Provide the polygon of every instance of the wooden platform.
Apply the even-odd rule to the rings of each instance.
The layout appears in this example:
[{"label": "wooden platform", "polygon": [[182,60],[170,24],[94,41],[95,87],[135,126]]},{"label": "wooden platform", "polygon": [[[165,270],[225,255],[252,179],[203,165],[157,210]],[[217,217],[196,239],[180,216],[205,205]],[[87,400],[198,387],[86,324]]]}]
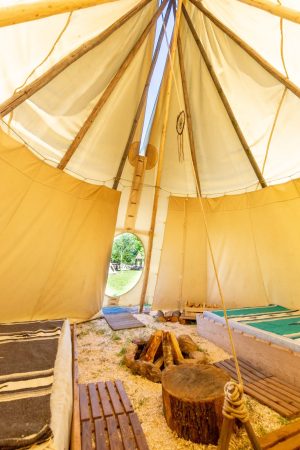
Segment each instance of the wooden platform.
[{"label": "wooden platform", "polygon": [[82,450],[90,450],[94,448],[97,450],[148,450],[147,442],[138,418],[120,380],[114,382],[110,381],[104,382],[91,383],[87,385],[80,384],[79,387],[81,434],[81,446]]},{"label": "wooden platform", "polygon": [[114,331],[134,328],[145,327],[145,326],[142,322],[135,318],[132,314],[128,313],[118,313],[116,314],[108,314],[104,315],[104,318],[108,324]]},{"label": "wooden platform", "polygon": [[[242,376],[244,383],[244,387],[245,393],[250,395],[261,403],[264,404],[280,414],[282,417],[291,418],[300,416],[300,389],[284,382],[269,374],[265,374],[255,368],[243,360],[239,359],[239,363]],[[234,361],[233,359],[229,359],[214,364],[215,366],[225,370],[233,378],[237,380]],[[300,448],[300,437],[299,439],[299,450]]]},{"label": "wooden platform", "polygon": [[300,420],[289,424],[260,438],[259,441],[261,446],[263,450],[300,450]]},{"label": "wooden platform", "polygon": [[[232,334],[234,341],[237,356],[242,359],[246,357],[248,362],[255,368],[263,373],[275,376],[285,382],[297,387],[300,391],[300,352],[295,352],[288,348],[280,346],[236,329],[232,329]],[[197,317],[197,330],[200,335],[222,348],[231,354],[231,347],[228,335],[228,331],[225,324],[217,322],[210,318],[204,318],[198,314]]]}]

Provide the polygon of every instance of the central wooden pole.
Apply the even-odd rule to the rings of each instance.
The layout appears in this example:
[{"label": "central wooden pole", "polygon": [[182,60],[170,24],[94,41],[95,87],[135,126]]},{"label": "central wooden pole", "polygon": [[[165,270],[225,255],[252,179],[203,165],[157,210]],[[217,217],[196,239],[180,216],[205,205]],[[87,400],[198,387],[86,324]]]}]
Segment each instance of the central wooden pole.
[{"label": "central wooden pole", "polygon": [[171,90],[172,88],[173,74],[173,70],[177,45],[182,6],[183,0],[178,0],[178,4],[175,22],[170,53],[166,88],[165,103],[165,109],[160,144],[155,189],[152,214],[147,253],[145,264],[143,285],[140,304],[140,312],[142,312],[145,301],[149,275],[153,244],[155,226],[157,213],[159,194],[164,153],[165,148],[167,127],[169,114]]},{"label": "central wooden pole", "polygon": [[171,4],[170,2],[161,29],[152,60],[143,92],[142,93],[140,100],[133,123],[129,135],[122,157],[120,163],[113,185],[113,189],[117,189],[125,164],[137,127],[140,118],[146,102],[149,88],[150,84],[156,64],[159,54],[162,42],[164,35],[164,28],[168,21],[171,10]]},{"label": "central wooden pole", "polygon": [[135,44],[128,54],[118,70],[106,88],[81,128],[76,135],[74,140],[66,152],[58,166],[59,169],[63,170],[75,152],[85,136],[91,127],[112,93],[136,55],[143,44],[146,38],[155,24],[158,18],[164,9],[168,1],[169,0],[164,0],[156,11],[152,18]]}]

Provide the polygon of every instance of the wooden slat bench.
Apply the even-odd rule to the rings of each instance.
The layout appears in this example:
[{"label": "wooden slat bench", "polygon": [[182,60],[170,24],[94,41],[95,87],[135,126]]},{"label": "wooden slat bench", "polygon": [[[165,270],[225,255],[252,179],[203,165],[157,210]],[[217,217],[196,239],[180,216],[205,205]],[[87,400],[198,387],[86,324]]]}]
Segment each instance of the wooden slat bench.
[{"label": "wooden slat bench", "polygon": [[98,450],[147,450],[148,446],[141,425],[128,397],[121,381],[118,380],[114,382],[111,381],[86,384],[79,384],[79,388],[81,433],[81,444],[82,450],[90,450],[95,447]]},{"label": "wooden slat bench", "polygon": [[[239,363],[242,376],[244,383],[244,390],[246,394],[248,394],[280,414],[284,417],[289,418],[298,417],[300,414],[300,392],[299,388],[286,383],[280,380],[274,376],[270,376],[259,371],[243,360],[239,359]],[[234,360],[232,359],[228,359],[214,364],[215,366],[225,370],[228,373],[236,380],[236,374]]]},{"label": "wooden slat bench", "polygon": [[73,414],[71,444],[70,446],[71,450],[149,450],[144,433],[138,418],[134,410],[121,381],[110,381],[85,384],[78,384],[78,354],[77,347],[76,324],[72,328],[73,358]]},{"label": "wooden slat bench", "polygon": [[300,450],[300,420],[289,424],[259,439],[260,443],[263,450]]}]

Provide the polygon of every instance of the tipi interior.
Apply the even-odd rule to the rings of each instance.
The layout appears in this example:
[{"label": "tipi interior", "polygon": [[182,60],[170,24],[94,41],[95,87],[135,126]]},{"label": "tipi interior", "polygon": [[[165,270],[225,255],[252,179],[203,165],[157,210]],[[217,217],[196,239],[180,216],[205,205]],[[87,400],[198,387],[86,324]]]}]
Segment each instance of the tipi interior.
[{"label": "tipi interior", "polygon": [[[299,237],[300,213],[300,60],[299,56],[300,10],[297,0],[81,0],[74,2],[40,0],[34,3],[6,1],[0,8],[1,85],[0,94],[0,254],[1,317],[0,332],[0,357],[8,361],[7,369],[0,373],[0,402],[7,420],[0,430],[0,448],[42,447],[57,450],[68,449],[71,434],[74,448],[80,448],[88,419],[82,418],[82,406],[87,391],[78,388],[76,326],[72,328],[73,348],[69,323],[98,321],[102,307],[111,301],[105,292],[114,237],[130,231],[143,242],[145,257],[144,268],[137,284],[118,298],[119,306],[138,306],[142,322],[144,305],[155,310],[184,312],[187,307],[199,312],[194,334],[233,355],[239,384],[243,384],[238,359],[246,360],[253,370],[261,370],[299,390],[300,320]],[[51,410],[51,425],[41,426],[37,417],[32,419],[37,425],[17,439],[5,430],[9,423],[20,423],[22,416],[8,417],[12,401],[22,401],[27,409],[29,372],[38,380],[32,396],[32,411]],[[33,352],[46,355],[42,364],[19,366],[13,356],[16,342],[25,338],[34,343],[47,342],[47,349],[40,347]],[[150,115],[147,108],[157,70],[161,72],[162,80]],[[167,48],[166,65],[158,62],[162,47]],[[85,324],[77,326],[83,342]],[[254,449],[258,444],[245,426]],[[38,403],[42,397],[48,397],[48,407]],[[100,379],[87,376],[80,384]],[[229,436],[226,443],[221,436],[221,450],[227,448]],[[151,440],[150,449],[163,448]],[[290,410],[300,407],[300,396]],[[32,348],[23,358],[30,362]],[[177,440],[170,448],[181,448]],[[122,401],[121,387],[115,384]]]}]

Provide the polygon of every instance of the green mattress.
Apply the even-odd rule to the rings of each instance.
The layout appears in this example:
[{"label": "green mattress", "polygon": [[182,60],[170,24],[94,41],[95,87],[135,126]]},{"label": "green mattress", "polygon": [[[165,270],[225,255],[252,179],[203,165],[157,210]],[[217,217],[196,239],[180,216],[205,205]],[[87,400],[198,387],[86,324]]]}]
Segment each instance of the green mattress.
[{"label": "green mattress", "polygon": [[[255,315],[278,312],[289,311],[289,309],[282,306],[276,305],[267,305],[269,306],[253,307],[248,307],[237,309],[228,309],[227,312],[228,317],[235,317],[247,315]],[[224,317],[224,311],[222,310],[215,310],[217,311],[213,311],[213,313],[221,317]]]},{"label": "green mattress", "polygon": [[300,315],[294,316],[288,318],[278,319],[274,319],[263,321],[255,321],[257,322],[249,321],[243,323],[253,327],[266,331],[270,332],[293,339],[300,339]]}]

